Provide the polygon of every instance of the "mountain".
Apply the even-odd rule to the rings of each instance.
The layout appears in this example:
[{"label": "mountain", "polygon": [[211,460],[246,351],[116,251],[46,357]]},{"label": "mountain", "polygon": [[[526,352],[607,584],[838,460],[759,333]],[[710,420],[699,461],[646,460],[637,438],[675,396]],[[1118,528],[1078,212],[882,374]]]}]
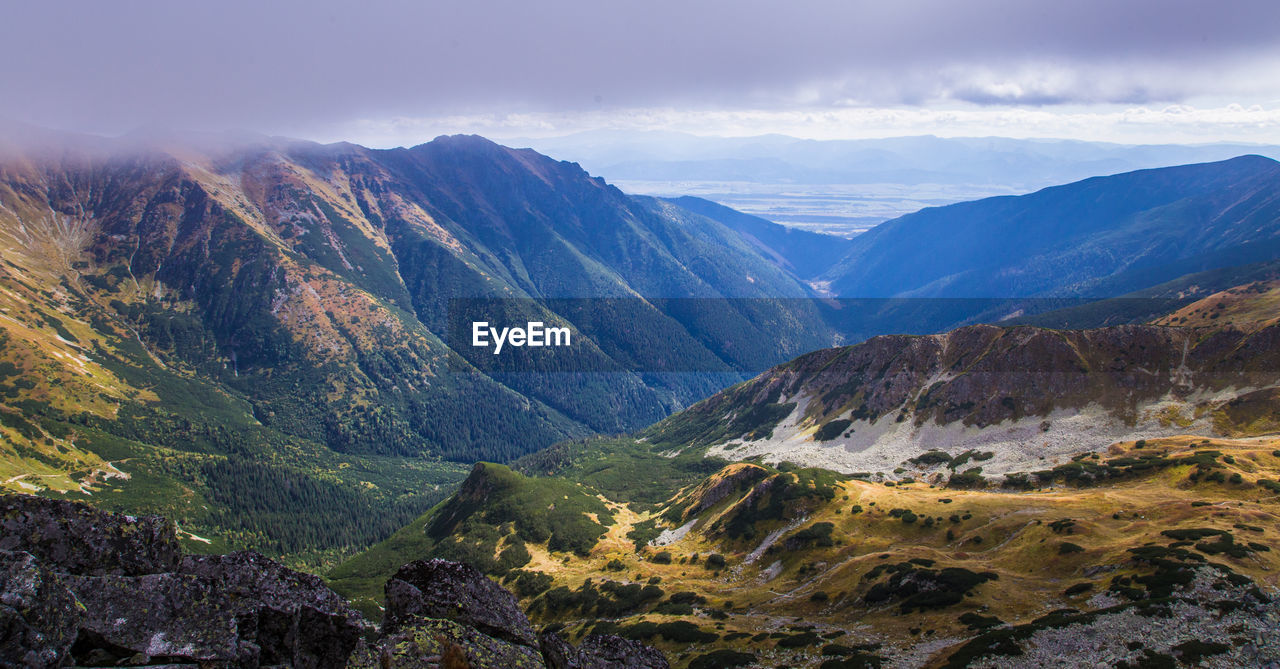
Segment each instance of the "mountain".
[{"label": "mountain", "polygon": [[[833,340],[807,297],[811,290],[735,230],[668,202],[628,196],[574,165],[473,137],[444,137],[419,147],[386,151],[254,137],[151,137],[88,141],[50,134],[0,144],[0,382],[1,480],[7,488],[98,496],[103,504],[167,513],[192,530],[283,551],[350,546],[387,532],[429,507],[465,469],[442,460],[509,459],[574,435],[636,429],[741,378],[740,369],[760,369]],[[505,368],[449,324],[473,315],[565,325],[585,335],[558,368]],[[345,500],[347,514],[312,514],[316,499]]]},{"label": "mountain", "polygon": [[738,232],[765,255],[776,258],[779,264],[801,278],[810,278],[824,271],[849,250],[852,242],[843,238],[783,226],[756,216],[752,216],[701,198],[686,196],[669,200],[675,204],[687,210],[713,219]]},{"label": "mountain", "polygon": [[[1280,610],[1273,594],[1277,565],[1275,492],[1280,489],[1280,443],[1273,437],[1237,439],[1202,437],[1190,430],[1186,435],[1114,442],[1100,451],[1065,452],[1038,467],[985,482],[968,462],[916,479],[842,475],[828,470],[703,458],[701,448],[670,458],[670,444],[641,439],[596,439],[565,444],[522,459],[516,472],[500,465],[478,464],[456,496],[331,573],[331,585],[369,615],[378,616],[381,584],[406,560],[472,554],[482,570],[514,591],[531,620],[567,635],[613,634],[653,644],[684,667],[748,666],[766,661],[794,666],[983,666],[1008,660],[1014,666],[1052,666],[1051,648],[1070,647],[1076,664],[1163,662],[1166,667],[1210,657],[1226,666],[1251,666],[1280,657],[1280,647],[1267,634]],[[1085,648],[1069,633],[1083,629],[1097,638]],[[694,476],[694,460],[712,467]],[[564,544],[558,532],[581,539]]]},{"label": "mountain", "polygon": [[922,210],[886,223],[854,239],[852,250],[818,279],[827,281],[833,294],[851,297],[964,297],[997,298],[1039,296],[1112,297],[1144,288],[1193,272],[1274,259],[1280,245],[1280,163],[1257,156],[1244,156],[1227,161],[1139,171],[1090,179],[1021,196],[999,197]]},{"label": "mountain", "polygon": [[1167,436],[1191,430],[1225,436],[1251,435],[1252,411],[1268,412],[1280,385],[1276,340],[1280,330],[1270,325],[1246,332],[1233,328],[1185,328],[1139,325],[1076,331],[1060,331],[1029,327],[972,326],[939,335],[878,337],[857,345],[813,352],[723,392],[647,429],[644,438],[659,444],[710,447],[708,454],[731,459],[762,457],[768,462],[790,461],[844,472],[910,470],[925,452],[946,454],[937,461],[948,463],[967,454],[982,461],[984,471],[995,473],[1039,468],[1038,463],[1081,450],[1099,449],[1118,440]]},{"label": "mountain", "polygon": [[698,196],[790,227],[845,236],[857,235],[880,223],[922,209],[998,195],[1022,194],[1099,175],[1185,164],[1218,161],[1251,153],[1280,159],[1278,147],[1252,144],[1158,145],[1128,145],[1068,140],[988,137],[950,138],[926,136],[849,140],[814,140],[776,135],[748,137],[710,137],[671,132],[593,131],[562,137],[510,140],[513,146],[529,146],[550,155],[573,160],[629,192],[664,196]]},{"label": "mountain", "polygon": [[541,152],[580,162],[590,171],[615,181],[682,182],[714,181],[719,182],[809,184],[992,184],[1031,190],[1099,175],[1181,164],[1216,161],[1254,152],[1280,159],[1277,147],[1245,144],[1174,145],[1129,145],[1071,140],[917,136],[846,140],[816,140],[777,135],[738,137],[708,137],[675,132],[642,132],[601,130],[559,137],[509,139],[508,144],[533,147]]},{"label": "mountain", "polygon": [[[1001,323],[1011,325],[1030,325],[1060,329],[1082,329],[1154,321],[1161,324],[1180,324],[1160,320],[1171,313],[1221,291],[1242,291],[1256,283],[1269,284],[1280,277],[1280,260],[1260,262],[1190,273],[1169,281],[1116,297],[1099,300],[1063,300],[1070,305],[1030,315],[1004,319]],[[1252,327],[1257,324],[1241,321],[1242,326]],[[1056,300],[1045,300],[1042,305],[1052,304]]]},{"label": "mountain", "polygon": [[[789,666],[1050,666],[1055,648],[1072,647],[1072,665],[1175,666],[1210,658],[1229,667],[1280,659],[1280,645],[1262,640],[1280,612],[1275,590],[1276,494],[1280,489],[1280,375],[1275,282],[1256,281],[1210,294],[1160,318],[1161,325],[1131,325],[1076,331],[978,325],[934,336],[884,336],[856,345],[809,353],[630,436],[569,441],[521,458],[512,466],[478,463],[454,496],[329,574],[331,585],[369,615],[378,616],[381,583],[404,561],[428,558],[465,559],[512,589],[534,621],[573,636],[610,633],[655,644],[680,666],[704,667],[783,663]],[[1076,633],[1096,640],[1081,648]]]}]

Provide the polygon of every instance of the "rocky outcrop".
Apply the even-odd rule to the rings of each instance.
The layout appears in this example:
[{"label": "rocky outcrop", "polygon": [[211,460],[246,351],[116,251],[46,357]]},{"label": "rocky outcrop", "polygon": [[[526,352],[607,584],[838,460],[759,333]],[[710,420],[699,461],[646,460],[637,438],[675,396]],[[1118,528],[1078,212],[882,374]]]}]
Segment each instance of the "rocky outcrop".
[{"label": "rocky outcrop", "polygon": [[516,644],[537,647],[537,639],[530,623],[519,607],[514,596],[471,566],[437,559],[416,561],[404,566],[385,584],[386,609],[383,627],[387,631],[395,631],[416,618],[444,618],[474,627],[491,636]]},{"label": "rocky outcrop", "polygon": [[83,608],[57,576],[41,565],[30,553],[22,552],[0,551],[0,666],[58,666],[68,657],[83,615]]},{"label": "rocky outcrop", "polygon": [[592,635],[584,639],[578,649],[578,667],[585,669],[666,669],[669,665],[665,657],[657,650],[639,642],[614,635]]},{"label": "rocky outcrop", "polygon": [[93,576],[110,575],[136,576],[174,571],[182,558],[175,525],[158,516],[107,515],[84,504],[29,496],[15,495],[0,497],[0,550],[20,550],[30,553],[49,569],[62,573]]},{"label": "rocky outcrop", "polygon": [[33,667],[197,664],[206,668],[281,666],[313,668],[340,667],[391,667],[618,668],[654,669],[668,667],[664,656],[648,646],[617,637],[588,637],[578,649],[551,633],[538,636],[513,595],[471,566],[437,559],[404,565],[386,585],[386,616],[380,632],[316,576],[291,570],[255,552],[239,552],[226,555],[182,555],[173,525],[158,517],[137,518],[95,510],[87,505],[15,495],[0,498],[4,527],[0,557],[0,667]]},{"label": "rocky outcrop", "polygon": [[579,647],[575,648],[553,631],[544,631],[539,637],[544,660],[550,669],[666,669],[669,665],[665,657],[658,651],[639,642],[614,635],[590,635],[583,640]]},{"label": "rocky outcrop", "polygon": [[588,636],[577,649],[552,631],[537,635],[512,594],[470,566],[433,558],[404,565],[386,584],[386,609],[383,625],[384,637],[357,664],[403,667],[433,666],[506,667],[548,667],[552,669],[664,669],[670,665],[660,652],[641,643],[614,636]]},{"label": "rocky outcrop", "polygon": [[344,667],[366,627],[363,617],[316,577],[291,570],[254,552],[218,556],[182,556],[173,524],[157,516],[135,517],[104,512],[82,504],[16,494],[0,498],[3,529],[0,558],[0,666],[48,667],[72,665],[195,663],[211,667],[255,667],[274,664],[301,667]]}]

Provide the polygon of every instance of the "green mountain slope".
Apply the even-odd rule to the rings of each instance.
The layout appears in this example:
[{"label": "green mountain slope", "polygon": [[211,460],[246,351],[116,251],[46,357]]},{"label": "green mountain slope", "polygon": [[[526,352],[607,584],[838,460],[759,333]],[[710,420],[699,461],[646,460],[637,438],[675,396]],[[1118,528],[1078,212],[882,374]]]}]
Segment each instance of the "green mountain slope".
[{"label": "green mountain slope", "polygon": [[[894,482],[795,466],[702,460],[719,468],[690,478],[687,465],[651,465],[648,489],[623,486],[613,493],[614,476],[666,448],[643,440],[584,441],[522,463],[553,475],[526,477],[495,465],[478,465],[457,495],[330,574],[331,586],[377,618],[381,579],[403,561],[433,556],[469,559],[514,591],[535,623],[554,626],[571,639],[606,631],[654,643],[680,667],[724,666],[716,662],[764,662],[806,667],[907,663],[911,666],[964,666],[978,657],[998,658],[1034,652],[1036,640],[1068,624],[1101,624],[1111,631],[1094,653],[1140,659],[1150,654],[1176,659],[1194,639],[1217,644],[1211,652],[1238,664],[1254,653],[1230,635],[1266,630],[1275,611],[1275,493],[1280,464],[1277,440],[1180,437],[1114,443],[1100,453],[1064,454],[1053,471],[1017,473],[988,485],[944,476]],[[1173,629],[1165,606],[1181,606]],[[557,532],[584,539],[577,543],[557,539]]]},{"label": "green mountain slope", "polygon": [[[52,494],[93,495],[107,506],[169,514],[198,536],[289,554],[349,550],[385,535],[442,497],[436,486],[458,481],[466,468],[446,462],[512,458],[571,436],[643,426],[737,379],[733,374],[498,374],[477,370],[448,341],[448,311],[458,298],[625,297],[631,315],[579,349],[600,368],[630,368],[630,356],[660,340],[674,361],[691,361],[693,371],[729,371],[740,365],[766,366],[830,340],[815,310],[804,301],[770,299],[806,296],[808,289],[722,224],[657,200],[631,198],[569,164],[470,137],[445,138],[413,149],[386,151],[280,140],[112,142],[46,137],[46,146],[0,145],[0,471],[5,488]],[[553,314],[544,303],[517,302],[542,321],[574,323],[583,313]],[[785,341],[766,335],[769,318],[797,326]],[[707,298],[702,311],[659,298]],[[708,321],[735,328],[733,346]]]}]

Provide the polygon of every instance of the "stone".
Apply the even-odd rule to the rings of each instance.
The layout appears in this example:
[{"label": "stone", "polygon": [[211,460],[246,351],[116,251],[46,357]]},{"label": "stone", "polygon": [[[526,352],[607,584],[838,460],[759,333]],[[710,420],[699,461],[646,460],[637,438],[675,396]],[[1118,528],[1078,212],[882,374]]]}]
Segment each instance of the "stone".
[{"label": "stone", "polygon": [[665,656],[657,649],[639,642],[614,635],[590,635],[583,640],[578,649],[581,666],[585,669],[669,669],[670,665]]},{"label": "stone", "polygon": [[58,576],[40,565],[35,557],[25,552],[0,551],[0,666],[7,667],[13,666],[38,667],[63,665],[69,657],[84,610]]},{"label": "stone", "polygon": [[105,512],[80,503],[17,494],[0,496],[0,550],[20,550],[32,554],[48,569],[61,573],[84,575],[113,575],[136,576],[174,571],[182,558],[175,525],[159,516],[130,516]]},{"label": "stone", "polygon": [[528,619],[518,606],[516,597],[469,565],[437,559],[417,561],[403,566],[385,585],[385,615],[383,625],[384,632],[394,632],[415,617],[447,619],[473,627],[493,637],[533,648],[538,648],[536,636]]},{"label": "stone", "polygon": [[491,667],[506,669],[541,669],[546,666],[537,649],[523,644],[515,643],[483,633],[474,627],[443,619],[427,618],[412,618],[394,632],[386,635],[374,646],[353,658],[351,667],[394,667],[398,669],[453,669]]}]

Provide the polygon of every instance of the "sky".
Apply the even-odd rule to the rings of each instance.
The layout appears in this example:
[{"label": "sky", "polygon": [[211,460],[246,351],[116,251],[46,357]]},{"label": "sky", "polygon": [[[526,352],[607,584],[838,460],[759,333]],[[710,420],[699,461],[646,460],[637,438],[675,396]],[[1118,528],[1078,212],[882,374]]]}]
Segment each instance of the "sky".
[{"label": "sky", "polygon": [[119,0],[5,1],[0,31],[0,117],[48,127],[112,135],[153,127],[206,131],[241,130],[327,141],[347,140],[378,147],[416,144],[440,134],[472,132],[496,138],[554,136],[599,129],[678,131],[726,137],[776,133],[820,139],[913,135],[1055,137],[1131,143],[1280,142],[1280,2],[1244,2],[1075,0],[1071,2],[918,0],[901,2],[709,0],[582,1],[422,0],[212,2]]}]

